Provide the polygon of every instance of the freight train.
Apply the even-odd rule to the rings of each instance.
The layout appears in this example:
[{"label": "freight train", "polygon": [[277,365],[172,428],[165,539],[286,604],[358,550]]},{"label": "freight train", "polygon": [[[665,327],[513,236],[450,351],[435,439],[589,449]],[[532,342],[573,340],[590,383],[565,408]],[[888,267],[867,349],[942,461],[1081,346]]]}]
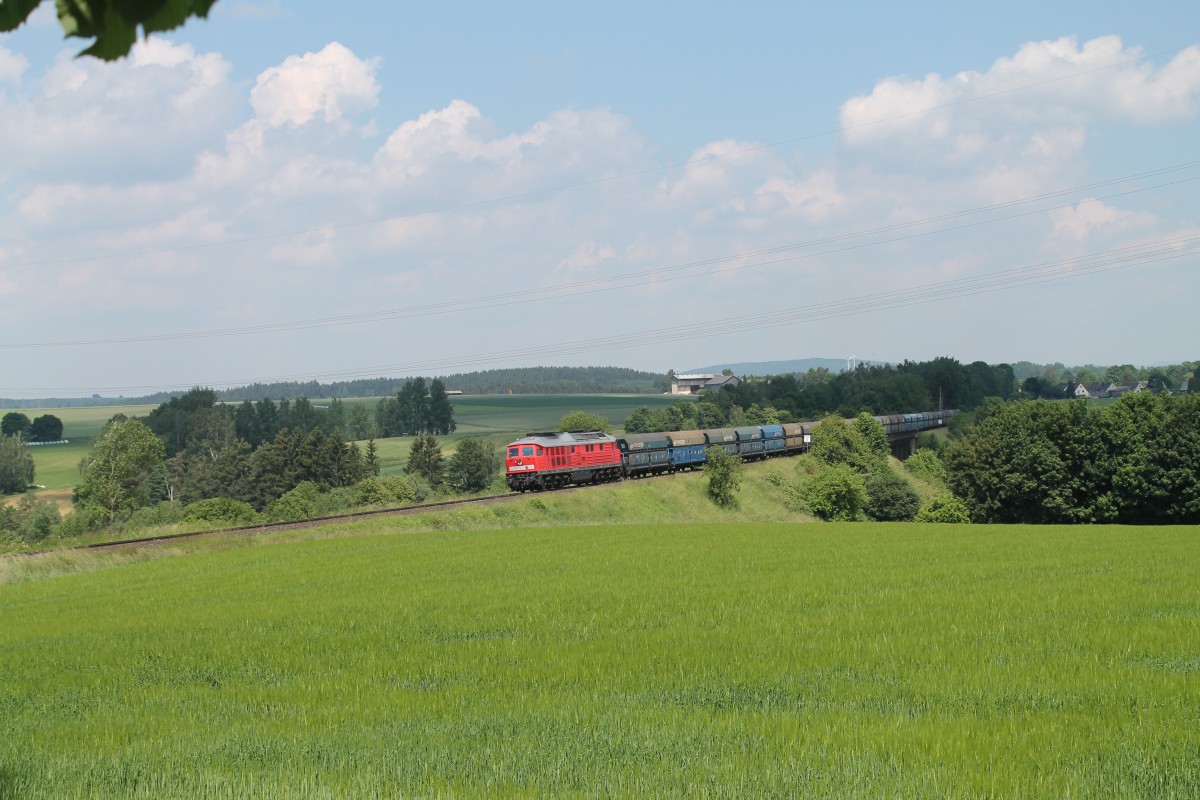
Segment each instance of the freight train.
[{"label": "freight train", "polygon": [[[506,448],[506,483],[512,491],[538,491],[574,485],[593,484],[699,468],[706,462],[707,447],[718,447],[747,461],[802,453],[808,449],[816,421],[784,424],[612,436],[598,431],[529,433]],[[946,410],[874,417],[891,437],[942,427],[955,411]]]}]

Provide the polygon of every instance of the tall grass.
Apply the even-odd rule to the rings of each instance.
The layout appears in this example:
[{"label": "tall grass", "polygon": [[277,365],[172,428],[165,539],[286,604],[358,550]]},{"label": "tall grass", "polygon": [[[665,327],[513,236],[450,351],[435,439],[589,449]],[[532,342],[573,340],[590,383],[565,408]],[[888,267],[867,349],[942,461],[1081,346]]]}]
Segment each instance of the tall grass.
[{"label": "tall grass", "polygon": [[596,526],[370,536],[254,546],[0,587],[0,797],[692,796],[1195,797],[1200,789],[1200,581],[1194,568],[1200,549],[1196,529],[1051,528],[841,524],[725,524]]}]

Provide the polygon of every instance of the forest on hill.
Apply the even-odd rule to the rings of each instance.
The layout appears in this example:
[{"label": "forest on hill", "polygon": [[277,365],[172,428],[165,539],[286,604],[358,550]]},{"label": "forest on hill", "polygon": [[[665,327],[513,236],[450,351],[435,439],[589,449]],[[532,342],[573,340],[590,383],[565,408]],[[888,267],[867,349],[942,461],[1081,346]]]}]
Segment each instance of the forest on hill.
[{"label": "forest on hill", "polygon": [[[664,374],[654,373],[619,367],[554,367],[538,366],[452,374],[439,377],[447,389],[468,394],[653,394],[664,392],[667,387]],[[218,402],[258,401],[266,397],[275,401],[320,398],[339,399],[369,397],[388,397],[397,393],[410,378],[379,377],[326,383],[316,381],[259,383],[238,387],[212,390]],[[106,397],[96,394],[90,397],[18,399],[0,398],[0,408],[63,408],[120,405],[164,404],[184,393],[176,389],[135,397]]]}]

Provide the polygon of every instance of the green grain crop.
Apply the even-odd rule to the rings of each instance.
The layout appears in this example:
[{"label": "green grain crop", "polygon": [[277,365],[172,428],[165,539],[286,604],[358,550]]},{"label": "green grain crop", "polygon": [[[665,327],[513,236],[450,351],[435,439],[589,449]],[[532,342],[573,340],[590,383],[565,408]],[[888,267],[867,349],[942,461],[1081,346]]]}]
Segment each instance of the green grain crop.
[{"label": "green grain crop", "polygon": [[1200,532],[1193,528],[757,524],[597,526],[388,535],[388,521],[373,521],[368,536],[262,544],[0,586],[0,797],[196,798],[467,796],[1121,797],[1194,798],[1200,794]]}]

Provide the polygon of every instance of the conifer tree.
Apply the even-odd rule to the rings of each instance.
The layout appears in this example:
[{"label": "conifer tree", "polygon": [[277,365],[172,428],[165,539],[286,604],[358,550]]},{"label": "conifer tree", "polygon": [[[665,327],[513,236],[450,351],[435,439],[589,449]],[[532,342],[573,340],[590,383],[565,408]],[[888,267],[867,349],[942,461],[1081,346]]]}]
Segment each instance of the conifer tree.
[{"label": "conifer tree", "polygon": [[420,435],[415,438],[412,446],[406,468],[407,473],[418,475],[423,478],[434,488],[441,486],[444,482],[444,462],[440,444],[433,435]]},{"label": "conifer tree", "polygon": [[373,438],[368,440],[365,457],[365,467],[368,475],[373,476],[379,476],[381,467],[377,447]]}]

